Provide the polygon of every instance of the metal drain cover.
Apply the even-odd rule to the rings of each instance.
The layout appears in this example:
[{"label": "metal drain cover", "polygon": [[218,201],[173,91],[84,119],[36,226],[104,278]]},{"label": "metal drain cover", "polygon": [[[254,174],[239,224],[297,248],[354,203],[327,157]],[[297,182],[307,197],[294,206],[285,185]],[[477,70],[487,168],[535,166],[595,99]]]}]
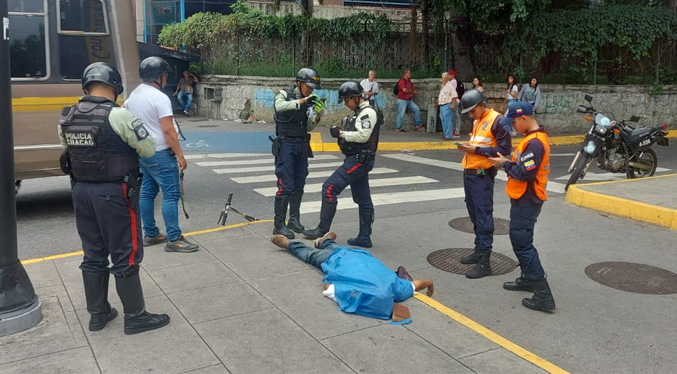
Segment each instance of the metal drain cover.
[{"label": "metal drain cover", "polygon": [[667,270],[648,265],[635,263],[621,262],[603,262],[590,265],[585,269],[586,275],[593,280],[603,285],[620,290],[634,293],[664,295],[677,293],[677,274]]},{"label": "metal drain cover", "polygon": [[[472,253],[474,249],[464,248],[449,248],[435,251],[431,253],[427,256],[427,261],[433,266],[444,271],[457,274],[464,274],[476,265],[472,264],[461,264],[459,259]],[[492,252],[490,261],[493,273],[493,275],[500,275],[509,273],[517,267],[517,262],[508,257],[498,253]]]},{"label": "metal drain cover", "polygon": [[[449,226],[457,230],[464,232],[470,233],[474,233],[472,221],[471,222],[470,217],[461,217],[449,221]],[[509,234],[509,220],[504,219],[500,218],[494,218],[494,235],[505,235]]]}]

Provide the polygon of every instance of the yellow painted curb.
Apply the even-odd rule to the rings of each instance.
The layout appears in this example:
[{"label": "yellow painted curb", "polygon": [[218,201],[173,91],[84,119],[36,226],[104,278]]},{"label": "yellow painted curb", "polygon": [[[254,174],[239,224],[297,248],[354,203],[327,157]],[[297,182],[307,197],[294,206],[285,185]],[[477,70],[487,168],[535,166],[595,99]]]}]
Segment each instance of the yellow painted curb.
[{"label": "yellow painted curb", "polygon": [[[569,203],[583,207],[631,219],[677,230],[677,210],[653,205],[633,200],[626,199],[585,190],[587,186],[599,185],[617,183],[629,183],[647,179],[647,178],[616,181],[611,181],[569,186],[565,199]],[[661,178],[677,176],[677,174],[649,177],[652,178]]]},{"label": "yellow painted curb", "polygon": [[569,373],[563,369],[525,349],[506,339],[485,327],[465,316],[451,309],[431,298],[422,294],[418,293],[413,297],[445,315],[502,347],[523,359],[550,373]]}]

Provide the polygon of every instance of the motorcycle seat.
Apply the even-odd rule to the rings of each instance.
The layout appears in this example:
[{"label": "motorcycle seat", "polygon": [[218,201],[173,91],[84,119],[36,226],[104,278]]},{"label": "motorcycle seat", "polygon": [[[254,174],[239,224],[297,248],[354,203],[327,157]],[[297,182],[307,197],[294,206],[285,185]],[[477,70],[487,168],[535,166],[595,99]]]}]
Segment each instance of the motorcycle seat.
[{"label": "motorcycle seat", "polygon": [[648,137],[651,132],[651,129],[647,127],[643,126],[632,130],[629,134],[626,131],[624,134],[626,139],[625,139],[628,144],[632,144],[636,142],[638,142],[644,138]]}]

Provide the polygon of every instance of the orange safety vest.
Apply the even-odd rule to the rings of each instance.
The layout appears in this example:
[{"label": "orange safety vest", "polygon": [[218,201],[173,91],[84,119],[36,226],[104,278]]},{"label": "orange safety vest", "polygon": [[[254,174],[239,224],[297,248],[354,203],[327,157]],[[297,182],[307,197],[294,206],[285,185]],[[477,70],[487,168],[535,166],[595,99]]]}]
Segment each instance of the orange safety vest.
[{"label": "orange safety vest", "polygon": [[[495,121],[500,114],[489,107],[480,120],[475,120],[469,144],[479,147],[496,147],[498,143],[491,130]],[[495,166],[493,164],[486,156],[466,153],[462,162],[464,169],[489,169]]]},{"label": "orange safety vest", "polygon": [[[537,139],[542,143],[544,150],[544,154],[537,173],[536,178],[533,182],[534,190],[537,197],[543,201],[547,201],[547,195],[546,191],[548,176],[550,172],[549,153],[550,153],[547,135],[542,131],[535,131],[525,137],[518,145],[512,158],[512,162],[521,163],[520,158],[528,142],[533,139]],[[526,191],[530,181],[520,181],[515,179],[508,175],[508,179],[506,187],[506,192],[509,197],[513,199],[518,199],[523,196]]]}]

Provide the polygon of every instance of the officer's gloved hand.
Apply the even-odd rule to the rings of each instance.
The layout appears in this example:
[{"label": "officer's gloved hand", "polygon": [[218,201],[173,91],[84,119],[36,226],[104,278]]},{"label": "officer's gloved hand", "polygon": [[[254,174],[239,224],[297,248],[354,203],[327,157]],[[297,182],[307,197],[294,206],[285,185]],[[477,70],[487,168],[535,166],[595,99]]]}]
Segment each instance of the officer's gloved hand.
[{"label": "officer's gloved hand", "polygon": [[313,109],[316,114],[320,114],[323,110],[325,106],[325,103],[321,100],[317,100],[314,102]]},{"label": "officer's gloved hand", "polygon": [[332,126],[330,129],[330,133],[333,138],[339,138],[340,130],[340,128],[336,126]]},{"label": "officer's gloved hand", "polygon": [[314,94],[304,98],[305,103],[309,106],[312,107],[313,107],[315,103],[319,101],[319,97],[318,96]]}]

